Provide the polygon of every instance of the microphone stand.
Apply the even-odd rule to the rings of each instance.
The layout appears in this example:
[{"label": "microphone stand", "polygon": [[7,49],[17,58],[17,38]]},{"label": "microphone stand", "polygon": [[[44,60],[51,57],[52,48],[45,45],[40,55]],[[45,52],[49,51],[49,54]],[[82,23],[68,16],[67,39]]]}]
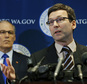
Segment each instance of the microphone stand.
[{"label": "microphone stand", "polygon": [[56,69],[54,73],[54,83],[57,84],[56,76],[57,78],[58,75],[60,70],[61,64],[62,66],[63,57],[64,56],[61,57],[58,59],[59,61],[56,67]]},{"label": "microphone stand", "polygon": [[82,78],[81,80],[82,84],[84,84],[84,82]]}]

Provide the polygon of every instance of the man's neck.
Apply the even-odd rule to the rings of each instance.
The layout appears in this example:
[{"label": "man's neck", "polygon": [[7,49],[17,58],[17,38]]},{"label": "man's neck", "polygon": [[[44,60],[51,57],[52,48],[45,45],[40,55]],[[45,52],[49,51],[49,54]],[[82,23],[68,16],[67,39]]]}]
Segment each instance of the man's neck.
[{"label": "man's neck", "polygon": [[0,52],[1,51],[4,53],[10,52],[9,51],[13,48],[0,48]]},{"label": "man's neck", "polygon": [[72,41],[54,41],[57,43],[63,46],[68,45],[74,40],[70,40]]}]

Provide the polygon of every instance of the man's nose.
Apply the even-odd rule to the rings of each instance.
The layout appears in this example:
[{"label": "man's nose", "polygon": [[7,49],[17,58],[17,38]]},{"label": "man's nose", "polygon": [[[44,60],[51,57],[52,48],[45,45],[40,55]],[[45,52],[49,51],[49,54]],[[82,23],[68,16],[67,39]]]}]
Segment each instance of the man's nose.
[{"label": "man's nose", "polygon": [[9,36],[9,33],[7,32],[4,34],[7,36]]},{"label": "man's nose", "polygon": [[54,26],[59,26],[59,23],[56,21],[54,21]]}]

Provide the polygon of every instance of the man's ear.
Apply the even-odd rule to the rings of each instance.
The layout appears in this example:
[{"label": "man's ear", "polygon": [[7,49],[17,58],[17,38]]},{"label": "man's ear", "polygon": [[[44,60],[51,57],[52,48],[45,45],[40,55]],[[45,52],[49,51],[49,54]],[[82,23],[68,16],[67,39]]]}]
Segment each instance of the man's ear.
[{"label": "man's ear", "polygon": [[74,30],[76,27],[76,21],[74,20],[70,23],[72,23],[72,29]]}]

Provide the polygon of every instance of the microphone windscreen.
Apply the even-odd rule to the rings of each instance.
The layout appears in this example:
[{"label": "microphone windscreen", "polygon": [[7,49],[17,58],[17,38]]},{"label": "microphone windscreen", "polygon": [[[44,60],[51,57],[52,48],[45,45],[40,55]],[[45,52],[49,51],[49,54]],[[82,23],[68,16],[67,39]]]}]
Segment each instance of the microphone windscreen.
[{"label": "microphone windscreen", "polygon": [[86,66],[87,64],[87,52],[86,52],[82,54],[82,61]]}]

